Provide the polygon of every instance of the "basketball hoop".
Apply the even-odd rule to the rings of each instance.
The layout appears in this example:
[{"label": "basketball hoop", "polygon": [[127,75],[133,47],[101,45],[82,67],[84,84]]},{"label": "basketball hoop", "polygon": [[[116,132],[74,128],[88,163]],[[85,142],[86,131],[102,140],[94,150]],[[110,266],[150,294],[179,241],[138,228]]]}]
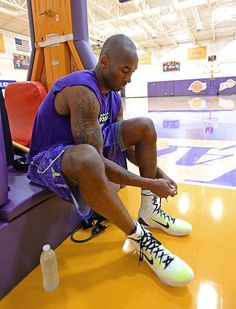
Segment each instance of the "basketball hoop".
[{"label": "basketball hoop", "polygon": [[218,62],[214,61],[215,62],[209,62],[204,65],[203,74],[208,74],[210,75],[210,79],[213,80],[214,80],[214,77],[215,73],[219,73],[220,71],[220,64]]},{"label": "basketball hoop", "polygon": [[210,79],[213,80],[214,80],[214,72],[215,71],[211,70],[211,75]]}]

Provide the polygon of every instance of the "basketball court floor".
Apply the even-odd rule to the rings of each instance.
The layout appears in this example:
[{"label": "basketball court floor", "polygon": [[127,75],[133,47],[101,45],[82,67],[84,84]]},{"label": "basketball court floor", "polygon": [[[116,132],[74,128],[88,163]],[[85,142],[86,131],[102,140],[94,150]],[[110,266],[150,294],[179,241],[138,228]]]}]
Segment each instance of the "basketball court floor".
[{"label": "basketball court floor", "polygon": [[[154,235],[171,251],[185,260],[194,270],[196,278],[185,288],[172,288],[162,284],[144,262],[139,263],[137,255],[128,255],[122,252],[124,234],[109,222],[106,230],[89,242],[82,244],[72,243],[69,238],[56,249],[60,276],[60,287],[53,292],[43,292],[39,266],[34,270],[0,302],[0,308],[17,309],[57,308],[70,309],[79,308],[114,309],[143,309],[147,308],[182,309],[194,308],[199,309],[236,309],[236,269],[235,265],[236,245],[235,237],[236,231],[236,96],[225,96],[223,97],[202,97],[134,98],[125,100],[125,118],[140,116],[147,116],[153,118],[158,134],[158,164],[166,173],[178,182],[178,195],[163,202],[163,209],[170,214],[191,222],[193,230],[190,236],[174,237],[157,230],[153,230]],[[140,202],[140,189],[127,187],[118,192],[134,219],[136,218]],[[136,173],[137,169],[130,165],[130,169]]]}]

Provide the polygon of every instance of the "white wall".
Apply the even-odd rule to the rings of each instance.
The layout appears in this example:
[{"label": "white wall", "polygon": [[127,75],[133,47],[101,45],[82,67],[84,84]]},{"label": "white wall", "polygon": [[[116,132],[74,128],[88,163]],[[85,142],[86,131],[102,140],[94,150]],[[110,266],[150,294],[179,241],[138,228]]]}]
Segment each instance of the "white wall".
[{"label": "white wall", "polygon": [[14,33],[0,29],[0,33],[3,33],[4,38],[5,52],[6,53],[0,53],[0,80],[10,80],[25,81],[27,78],[27,70],[19,69],[14,69],[13,60],[13,53],[21,54],[25,54],[29,55],[28,53],[22,52],[16,50],[15,41],[15,37],[19,38],[20,39],[28,40],[30,43],[30,37],[29,37],[19,34]]},{"label": "white wall", "polygon": [[[174,80],[196,78],[209,78],[211,74],[204,74],[208,60],[203,60],[187,61],[187,48],[196,47],[192,44],[183,44],[177,47],[158,49],[152,50],[152,64],[139,66],[138,70],[133,75],[131,84],[126,86],[126,97],[147,96],[147,82],[152,81]],[[13,62],[13,53],[22,53],[17,51],[15,45],[15,37],[31,41],[30,38],[25,36],[0,29],[0,32],[4,34],[5,53],[0,53],[0,80],[12,80],[23,81],[27,79],[27,70],[14,69]],[[217,61],[220,65],[220,73],[215,73],[215,77],[236,75],[236,40],[229,39],[212,42],[202,42],[201,45],[207,45],[207,55],[217,55]],[[180,71],[174,72],[162,72],[162,63],[166,61],[180,61]]]},{"label": "white wall", "polygon": [[[210,63],[206,60],[199,60],[187,61],[187,49],[193,47],[197,47],[192,44],[183,44],[177,47],[158,49],[152,50],[152,64],[139,66],[138,70],[133,75],[131,84],[126,86],[126,97],[147,96],[147,82],[154,81],[175,80],[197,78],[210,78],[209,68],[206,66]],[[229,39],[227,40],[223,40],[212,42],[202,42],[201,45],[207,46],[207,55],[217,55],[217,63],[219,64],[220,72],[213,73],[215,77],[228,76],[236,76],[236,40]],[[162,63],[166,61],[180,61],[180,71],[172,72],[163,72]]]}]

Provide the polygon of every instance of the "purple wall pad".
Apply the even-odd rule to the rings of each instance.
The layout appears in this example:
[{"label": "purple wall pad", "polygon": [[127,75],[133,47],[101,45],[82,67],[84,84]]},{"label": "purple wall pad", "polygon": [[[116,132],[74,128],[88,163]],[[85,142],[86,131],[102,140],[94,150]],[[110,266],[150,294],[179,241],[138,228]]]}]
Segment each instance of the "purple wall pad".
[{"label": "purple wall pad", "polygon": [[1,113],[0,116],[0,208],[5,204],[7,203],[8,199],[8,189],[7,172],[7,168],[6,155],[4,142],[2,125]]},{"label": "purple wall pad", "polygon": [[84,41],[74,41],[75,46],[78,53],[85,69],[92,69],[95,67],[96,63],[96,59],[90,46],[88,42]]},{"label": "purple wall pad", "polygon": [[88,30],[87,8],[87,1],[81,0],[71,0],[71,9],[72,23],[74,39],[76,41],[78,40],[89,41]]},{"label": "purple wall pad", "polygon": [[94,68],[96,64],[96,60],[92,50],[89,44],[88,28],[87,11],[87,1],[81,0],[71,0],[71,8],[72,22],[74,42],[76,48],[85,69],[92,69]]},{"label": "purple wall pad", "polygon": [[[224,94],[232,94],[236,93],[236,85],[230,88],[227,88],[219,92],[220,84],[225,82],[229,79],[236,81],[236,76],[230,76],[228,77],[219,77],[212,80],[209,78],[199,78],[184,80],[159,81],[147,82],[148,92],[148,97],[159,96],[186,96],[184,95],[191,96],[197,96],[201,95],[214,96]],[[207,88],[197,93],[194,92],[188,89],[191,84],[197,80],[207,84]]]},{"label": "purple wall pad", "polygon": [[31,0],[27,0],[28,15],[29,23],[30,32],[31,42],[31,49],[32,47],[30,58],[30,64],[27,75],[27,80],[30,81],[31,79],[32,74],[33,66],[35,55],[36,50],[35,47],[35,35],[34,31],[33,20],[32,9]]}]

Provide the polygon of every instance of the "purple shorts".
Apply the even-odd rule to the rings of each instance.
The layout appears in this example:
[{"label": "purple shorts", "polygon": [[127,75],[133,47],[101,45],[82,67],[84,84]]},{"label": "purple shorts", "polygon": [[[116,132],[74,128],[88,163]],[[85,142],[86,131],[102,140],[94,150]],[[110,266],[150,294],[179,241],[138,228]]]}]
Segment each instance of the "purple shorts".
[{"label": "purple shorts", "polygon": [[[58,145],[50,148],[39,153],[33,157],[30,163],[27,177],[34,183],[46,187],[51,191],[54,192],[63,199],[69,202],[74,203],[81,218],[86,219],[90,217],[92,213],[92,211],[82,198],[79,191],[79,186],[65,177],[61,168],[61,162],[64,152],[69,148],[75,145]],[[107,127],[103,130],[104,144],[104,156],[125,168],[127,168],[125,155],[123,151],[123,146],[120,127],[120,123],[114,123]]]}]

